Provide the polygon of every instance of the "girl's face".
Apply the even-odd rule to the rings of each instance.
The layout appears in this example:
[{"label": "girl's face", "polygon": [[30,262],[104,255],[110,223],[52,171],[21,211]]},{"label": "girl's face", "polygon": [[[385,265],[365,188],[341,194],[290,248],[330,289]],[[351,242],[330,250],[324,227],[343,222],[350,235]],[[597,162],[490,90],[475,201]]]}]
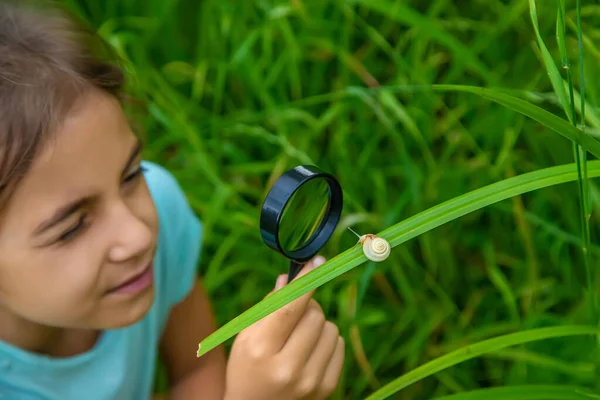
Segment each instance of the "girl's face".
[{"label": "girl's face", "polygon": [[80,100],[78,106],[63,122],[56,136],[47,143],[18,187],[0,219],[0,312],[43,325],[66,328],[111,329],[128,325],[140,319],[150,308],[154,295],[151,268],[157,244],[158,219],[154,205],[142,174],[139,142],[132,132],[117,100],[98,91],[93,91]]}]

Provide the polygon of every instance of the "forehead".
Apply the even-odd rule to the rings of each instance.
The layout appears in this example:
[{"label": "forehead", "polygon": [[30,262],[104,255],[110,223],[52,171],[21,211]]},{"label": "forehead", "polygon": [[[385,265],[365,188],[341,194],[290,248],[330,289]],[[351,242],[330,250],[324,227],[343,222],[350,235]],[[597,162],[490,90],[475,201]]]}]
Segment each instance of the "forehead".
[{"label": "forehead", "polygon": [[110,95],[94,90],[82,96],[75,107],[62,122],[52,139],[47,141],[33,162],[30,169],[18,186],[6,210],[8,215],[17,210],[24,209],[45,211],[52,210],[75,197],[88,195],[90,191],[102,190],[103,185],[114,182],[119,177],[127,157],[137,140],[133,134],[117,100]]},{"label": "forehead", "polygon": [[101,150],[107,150],[123,144],[130,132],[129,126],[117,100],[111,96],[95,90],[84,95],[58,127],[56,134],[53,139],[48,142],[37,157],[30,170],[30,175],[45,173],[54,168],[62,168],[77,163],[80,167],[80,162],[91,156],[90,162],[94,160]]}]

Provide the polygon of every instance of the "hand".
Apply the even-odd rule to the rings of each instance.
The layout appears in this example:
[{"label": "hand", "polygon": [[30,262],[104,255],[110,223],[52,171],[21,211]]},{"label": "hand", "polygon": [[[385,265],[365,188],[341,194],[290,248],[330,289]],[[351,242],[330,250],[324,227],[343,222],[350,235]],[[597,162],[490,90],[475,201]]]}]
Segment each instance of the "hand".
[{"label": "hand", "polygon": [[[322,309],[312,297],[313,290],[262,319],[246,329],[240,332],[233,344],[227,368],[226,400],[271,400],[324,399],[331,395],[338,385],[345,355],[344,342],[336,325],[326,320]],[[323,257],[317,256],[304,266],[297,279],[325,262]],[[287,275],[280,275],[277,280],[275,291],[284,286],[287,281]]]}]

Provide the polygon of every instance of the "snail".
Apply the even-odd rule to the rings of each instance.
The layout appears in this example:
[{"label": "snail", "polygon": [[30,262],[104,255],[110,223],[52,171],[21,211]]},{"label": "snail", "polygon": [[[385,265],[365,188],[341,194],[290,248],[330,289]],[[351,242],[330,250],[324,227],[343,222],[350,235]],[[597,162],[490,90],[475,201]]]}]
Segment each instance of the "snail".
[{"label": "snail", "polygon": [[363,248],[363,252],[368,259],[375,262],[380,262],[386,259],[389,255],[391,251],[391,247],[388,241],[373,234],[366,234],[361,236],[354,231],[348,227],[348,229],[354,233],[360,239],[356,244],[361,243]]}]

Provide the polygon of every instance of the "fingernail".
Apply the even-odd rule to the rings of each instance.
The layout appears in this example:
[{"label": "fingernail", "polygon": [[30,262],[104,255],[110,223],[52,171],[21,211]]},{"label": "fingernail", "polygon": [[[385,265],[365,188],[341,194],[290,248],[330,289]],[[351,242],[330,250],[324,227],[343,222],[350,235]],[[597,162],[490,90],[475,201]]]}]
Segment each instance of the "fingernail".
[{"label": "fingernail", "polygon": [[285,286],[287,282],[287,275],[283,274],[277,277],[275,290],[278,290]]},{"label": "fingernail", "polygon": [[325,263],[326,259],[322,256],[317,256],[313,259],[312,263],[314,267],[318,267]]}]

